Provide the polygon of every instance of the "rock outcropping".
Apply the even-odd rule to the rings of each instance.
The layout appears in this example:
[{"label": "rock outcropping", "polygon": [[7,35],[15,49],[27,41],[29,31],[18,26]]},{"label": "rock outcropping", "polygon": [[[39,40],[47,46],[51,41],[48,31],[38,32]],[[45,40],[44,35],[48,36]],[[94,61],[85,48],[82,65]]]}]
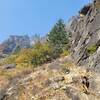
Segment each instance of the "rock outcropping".
[{"label": "rock outcropping", "polygon": [[[72,56],[74,60],[78,65],[83,65],[87,67],[85,68],[89,68],[94,70],[95,71],[100,72],[100,6],[97,5],[100,5],[100,1],[96,0],[93,4],[90,4],[81,9],[80,14],[79,16],[73,18],[73,20],[70,25],[70,31],[72,36],[71,38],[71,42],[72,48],[71,46]],[[99,1],[98,2],[98,3],[95,2]]]},{"label": "rock outcropping", "polygon": [[30,46],[30,38],[27,36],[18,36],[12,35],[14,36],[11,36],[5,41],[0,45],[0,52],[4,54],[9,54],[14,52],[19,49],[25,48],[29,48]]}]

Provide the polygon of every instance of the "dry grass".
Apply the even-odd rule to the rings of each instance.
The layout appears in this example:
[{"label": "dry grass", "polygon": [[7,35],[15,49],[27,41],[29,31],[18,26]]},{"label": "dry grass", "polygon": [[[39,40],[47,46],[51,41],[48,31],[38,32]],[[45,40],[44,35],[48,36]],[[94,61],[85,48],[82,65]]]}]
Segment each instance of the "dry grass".
[{"label": "dry grass", "polygon": [[32,67],[28,66],[29,67],[24,67],[20,65],[18,65],[15,69],[7,70],[0,70],[0,78],[3,77],[7,78],[8,79],[13,78],[19,75],[23,74],[24,75],[29,74],[33,71]]},{"label": "dry grass", "polygon": [[67,62],[61,65],[63,66],[61,67],[69,69],[72,69],[76,66],[71,62]]},{"label": "dry grass", "polygon": [[1,89],[6,86],[7,86],[9,82],[4,76],[0,76],[0,89]]},{"label": "dry grass", "polygon": [[[65,68],[66,68],[71,70],[69,74],[66,74],[61,71],[62,70],[58,71],[48,70],[48,66],[49,64],[44,65],[34,69],[34,73],[33,70],[32,66],[24,65],[26,64],[18,65],[17,66],[15,69],[6,71],[0,71],[0,81],[1,87],[5,82],[5,86],[6,85],[8,81],[6,80],[12,78],[19,76],[18,78],[19,83],[17,83],[18,99],[19,100],[70,100],[65,93],[63,89],[64,88],[66,88],[66,84],[68,86],[70,86],[76,89],[77,90],[76,92],[84,93],[86,90],[82,84],[80,82],[77,86],[75,83],[71,83],[72,81],[72,77],[78,76],[79,77],[84,76],[88,76],[92,74],[89,71],[87,74],[86,70],[81,67],[82,68],[80,68],[76,66],[71,62],[69,61],[68,63],[66,60],[66,63],[60,63],[63,65],[60,67]],[[64,76],[65,80],[61,82],[63,85],[63,87],[61,89],[55,90],[48,85],[49,84],[51,84],[47,82],[48,80],[53,79],[56,77],[61,77],[59,76]],[[20,77],[23,75],[25,77]]]}]

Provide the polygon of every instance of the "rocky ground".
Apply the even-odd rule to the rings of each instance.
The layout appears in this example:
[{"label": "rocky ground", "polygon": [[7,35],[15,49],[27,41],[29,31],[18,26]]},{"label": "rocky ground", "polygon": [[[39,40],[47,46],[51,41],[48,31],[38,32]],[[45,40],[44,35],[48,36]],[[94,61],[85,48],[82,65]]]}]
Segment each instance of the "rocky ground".
[{"label": "rocky ground", "polygon": [[[0,100],[100,100],[100,75],[96,73],[91,71],[88,69],[84,69],[84,67],[79,67],[74,65],[70,56],[69,56],[62,58],[58,59],[51,63],[35,68],[33,71],[29,68],[23,69],[25,70],[17,71],[15,72],[16,68],[12,69],[7,69],[6,71],[0,72]],[[11,75],[7,73],[12,73],[12,75]]]}]

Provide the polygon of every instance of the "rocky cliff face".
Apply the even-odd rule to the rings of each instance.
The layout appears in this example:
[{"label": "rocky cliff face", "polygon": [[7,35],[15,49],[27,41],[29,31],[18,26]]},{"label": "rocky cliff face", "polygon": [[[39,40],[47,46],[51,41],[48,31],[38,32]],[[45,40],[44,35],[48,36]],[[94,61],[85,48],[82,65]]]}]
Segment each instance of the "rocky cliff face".
[{"label": "rocky cliff face", "polygon": [[72,36],[71,38],[71,42],[72,48],[71,46],[72,56],[73,58],[76,63],[80,65],[84,65],[88,68],[95,70],[95,71],[100,72],[100,6],[98,6],[100,3],[100,1],[97,3],[98,5],[96,5],[96,1],[95,0],[94,4],[89,4],[89,5],[84,7],[80,12],[80,15],[76,17],[74,17],[70,25],[70,31]]},{"label": "rocky cliff face", "polygon": [[31,47],[30,46],[30,40],[28,36],[10,36],[9,38],[0,45],[0,52],[2,52],[4,54],[9,54],[14,52],[18,49]]}]

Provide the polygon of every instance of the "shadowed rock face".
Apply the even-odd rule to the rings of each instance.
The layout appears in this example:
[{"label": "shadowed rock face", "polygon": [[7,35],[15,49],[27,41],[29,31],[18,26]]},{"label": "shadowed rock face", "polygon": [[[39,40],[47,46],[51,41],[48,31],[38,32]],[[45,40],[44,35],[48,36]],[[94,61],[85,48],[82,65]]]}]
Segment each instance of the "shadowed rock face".
[{"label": "shadowed rock face", "polygon": [[[75,17],[73,20],[73,21],[70,26],[70,31],[72,36],[71,38],[71,42],[72,48],[71,46],[72,56],[73,58],[76,63],[80,65],[85,65],[89,67],[86,67],[94,70],[98,72],[100,72],[100,9],[99,9],[94,5],[92,4],[91,8],[85,16],[81,17]],[[88,51],[89,50],[91,51]],[[93,53],[90,53],[91,52]]]},{"label": "shadowed rock face", "polygon": [[5,53],[3,54],[8,54],[12,53],[16,51],[16,49],[27,48],[31,47],[30,46],[30,40],[28,36],[10,36],[9,38],[0,45],[0,52]]},{"label": "shadowed rock face", "polygon": [[89,5],[84,6],[80,11],[79,13],[85,15],[86,15],[91,8],[92,4],[87,4]]}]

